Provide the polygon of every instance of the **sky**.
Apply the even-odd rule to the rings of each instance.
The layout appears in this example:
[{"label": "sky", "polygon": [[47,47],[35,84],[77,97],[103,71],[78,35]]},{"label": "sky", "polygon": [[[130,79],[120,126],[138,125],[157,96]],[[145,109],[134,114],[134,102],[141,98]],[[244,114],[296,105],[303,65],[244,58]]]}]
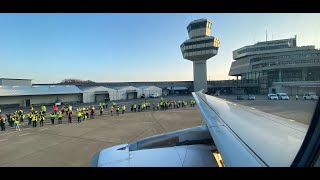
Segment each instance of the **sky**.
[{"label": "sky", "polygon": [[44,14],[0,14],[0,78],[24,78],[33,79],[32,83],[58,83],[67,78],[73,78],[98,82],[178,81],[193,81],[193,65],[191,61],[183,59],[180,48],[181,44],[188,39],[187,26],[191,21],[202,18],[207,18],[213,22],[211,35],[219,38],[221,42],[217,55],[207,61],[207,80],[214,80],[235,79],[227,75],[232,61],[232,51],[242,47],[266,40],[266,30],[268,34],[268,40],[292,38],[297,34],[297,46],[314,45],[320,49],[320,14],[286,14],[282,13],[256,14],[251,13],[241,14],[232,13],[228,14],[219,13],[205,14],[159,14],[153,13],[129,14],[111,14],[107,13],[91,14],[52,14],[48,13]]}]

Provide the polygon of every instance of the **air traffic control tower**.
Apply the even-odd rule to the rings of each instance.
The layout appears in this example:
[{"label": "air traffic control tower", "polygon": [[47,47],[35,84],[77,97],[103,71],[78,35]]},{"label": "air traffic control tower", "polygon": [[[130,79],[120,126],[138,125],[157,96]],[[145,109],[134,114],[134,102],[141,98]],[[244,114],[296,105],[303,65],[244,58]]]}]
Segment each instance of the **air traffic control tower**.
[{"label": "air traffic control tower", "polygon": [[220,42],[216,37],[210,36],[211,30],[212,22],[206,19],[200,19],[192,21],[187,27],[188,33],[190,39],[186,40],[180,47],[182,52],[183,58],[188,60],[193,61],[194,87],[194,92],[204,89],[204,93],[208,92],[207,91],[207,68],[206,61],[217,54]]}]

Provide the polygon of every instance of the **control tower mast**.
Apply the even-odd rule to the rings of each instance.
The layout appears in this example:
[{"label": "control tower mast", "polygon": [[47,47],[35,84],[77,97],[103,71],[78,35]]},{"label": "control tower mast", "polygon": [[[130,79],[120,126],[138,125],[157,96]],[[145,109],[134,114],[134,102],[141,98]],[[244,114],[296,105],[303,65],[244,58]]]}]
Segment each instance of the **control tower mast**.
[{"label": "control tower mast", "polygon": [[182,52],[183,58],[188,60],[193,61],[194,89],[195,92],[204,89],[204,93],[208,92],[207,91],[207,66],[206,61],[217,54],[220,43],[219,39],[210,35],[211,31],[212,22],[206,19],[200,19],[193,21],[187,26],[188,33],[190,39],[184,41],[180,47]]}]

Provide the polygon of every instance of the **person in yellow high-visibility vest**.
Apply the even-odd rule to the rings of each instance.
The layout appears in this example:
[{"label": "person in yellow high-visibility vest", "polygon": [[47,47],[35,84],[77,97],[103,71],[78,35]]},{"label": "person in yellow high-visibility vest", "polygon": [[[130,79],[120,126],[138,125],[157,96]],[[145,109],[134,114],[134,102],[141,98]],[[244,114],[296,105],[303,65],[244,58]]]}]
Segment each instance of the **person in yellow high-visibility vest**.
[{"label": "person in yellow high-visibility vest", "polygon": [[27,115],[28,117],[28,125],[31,125],[32,117],[33,116],[31,112],[30,111]]},{"label": "person in yellow high-visibility vest", "polygon": [[62,111],[59,111],[58,114],[58,124],[62,124],[62,119],[63,115]]},{"label": "person in yellow high-visibility vest", "polygon": [[82,122],[81,121],[82,115],[81,111],[77,111],[78,123]]},{"label": "person in yellow high-visibility vest", "polygon": [[124,104],[122,107],[122,114],[124,114],[126,109],[126,106]]},{"label": "person in yellow high-visibility vest", "polygon": [[39,118],[40,122],[40,127],[42,127],[44,122],[45,118],[44,114],[40,114]]},{"label": "person in yellow high-visibility vest", "polygon": [[49,114],[51,122],[52,122],[53,125],[54,123],[54,121],[56,116],[55,112],[53,112]]},{"label": "person in yellow high-visibility vest", "polygon": [[19,122],[19,118],[15,117],[14,116],[14,120],[13,118],[15,126],[15,130],[16,130],[20,131]]},{"label": "person in yellow high-visibility vest", "polygon": [[119,117],[119,112],[120,108],[118,105],[116,108],[116,112]]},{"label": "person in yellow high-visibility vest", "polygon": [[32,118],[32,122],[34,128],[35,127],[37,126],[37,115],[35,113]]},{"label": "person in yellow high-visibility vest", "polygon": [[81,113],[82,111],[82,115],[83,121],[86,120],[87,116],[86,118],[86,109],[84,108],[83,107]]},{"label": "person in yellow high-visibility vest", "polygon": [[42,109],[43,114],[44,112],[44,116],[46,116],[46,106],[45,105],[41,105],[43,106],[41,107]]},{"label": "person in yellow high-visibility vest", "polygon": [[20,116],[20,123],[24,125],[24,120],[25,116],[26,115],[22,114]]}]

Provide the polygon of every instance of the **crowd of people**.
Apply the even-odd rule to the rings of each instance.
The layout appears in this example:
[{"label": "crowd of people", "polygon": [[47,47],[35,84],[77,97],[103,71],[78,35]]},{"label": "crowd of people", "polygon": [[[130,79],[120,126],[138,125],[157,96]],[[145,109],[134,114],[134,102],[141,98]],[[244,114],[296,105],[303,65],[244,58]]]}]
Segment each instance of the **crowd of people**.
[{"label": "crowd of people", "polygon": [[[25,125],[24,118],[25,120],[26,115],[28,120],[27,124],[33,127],[38,127],[38,121],[41,128],[44,124],[46,116],[47,109],[45,105],[42,105],[40,111],[35,110],[34,107],[31,107],[29,112],[25,115],[23,110],[17,110],[12,113],[5,113],[6,116],[2,115],[0,110],[0,119],[1,131],[6,131],[6,122],[8,122],[10,127],[16,129],[14,130],[20,131],[20,125]],[[73,112],[73,108],[71,105],[67,106],[62,106],[59,111],[59,106],[53,105],[53,111],[49,115],[50,121],[51,119],[51,124],[55,124],[55,120],[58,119],[58,124],[62,124],[63,117],[67,117],[68,123],[72,123],[72,117],[76,115],[79,124],[89,118],[94,120],[95,109],[94,105],[87,107],[78,107],[75,113]],[[145,100],[145,102],[131,104],[131,112],[141,112],[153,109],[153,111],[172,109],[180,108],[184,108],[188,105],[187,101],[183,100],[173,101],[175,100],[164,101],[162,97],[159,102],[153,102],[151,103]],[[119,117],[120,111],[120,106],[116,102],[112,102],[112,104],[110,107],[110,114],[112,117],[115,113]],[[100,102],[99,105],[99,109],[100,115],[103,115],[104,109],[108,109],[108,102]],[[121,113],[124,114],[127,108],[124,103],[121,107]],[[192,108],[196,104],[195,100],[191,99],[189,103]]]}]

